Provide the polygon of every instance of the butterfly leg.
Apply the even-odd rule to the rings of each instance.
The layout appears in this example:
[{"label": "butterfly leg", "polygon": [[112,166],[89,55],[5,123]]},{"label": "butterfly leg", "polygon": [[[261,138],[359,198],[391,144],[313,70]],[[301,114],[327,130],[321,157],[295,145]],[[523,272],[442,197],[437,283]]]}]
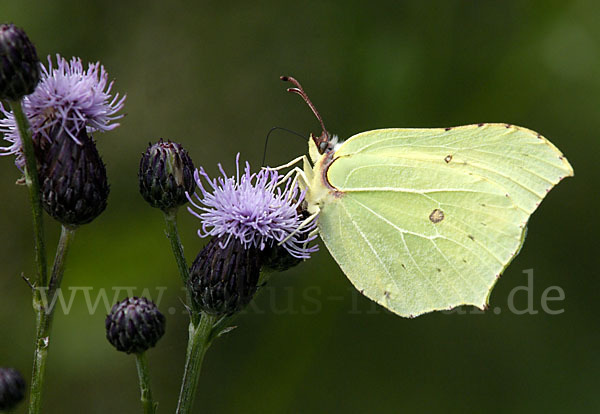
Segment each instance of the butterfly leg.
[{"label": "butterfly leg", "polygon": [[[294,188],[298,182],[300,185],[301,189],[305,189],[309,188],[310,184],[310,182],[304,171],[297,167],[295,167],[295,168],[287,174],[294,173],[295,175],[290,187],[290,188]],[[293,192],[290,192],[290,198],[292,193]]]},{"label": "butterfly leg", "polygon": [[305,154],[294,159],[287,163],[277,167],[263,167],[264,169],[277,171],[283,169],[288,168],[300,162],[300,161],[307,162],[308,160],[307,156]]},{"label": "butterfly leg", "polygon": [[[278,245],[281,245],[287,241],[291,238],[310,223],[315,220],[319,213],[319,211],[317,211],[301,222],[299,226],[291,233],[288,236],[278,243]],[[317,234],[318,234],[318,229],[316,228],[310,232],[309,235],[310,236]]]},{"label": "butterfly leg", "polygon": [[296,176],[293,181],[291,187],[293,188],[299,180],[299,175],[301,179],[302,177],[301,186],[307,189],[312,178],[312,168],[308,159],[307,155],[303,155],[298,157],[283,165],[276,167],[264,167],[264,169],[276,171],[283,169],[288,168],[302,161],[303,165],[303,170],[298,167],[295,167],[279,179],[278,185],[284,182],[288,179],[295,174]]},{"label": "butterfly leg", "polygon": [[308,236],[310,237],[315,236],[319,234],[319,229],[316,225],[315,228],[310,232],[309,232]]},{"label": "butterfly leg", "polygon": [[297,179],[298,175],[304,176],[303,177],[303,179],[307,179],[303,171],[298,167],[294,167],[293,169],[289,171],[283,176],[278,180],[278,185],[288,180],[291,176],[295,175],[294,182],[293,180],[292,187],[296,184]]}]

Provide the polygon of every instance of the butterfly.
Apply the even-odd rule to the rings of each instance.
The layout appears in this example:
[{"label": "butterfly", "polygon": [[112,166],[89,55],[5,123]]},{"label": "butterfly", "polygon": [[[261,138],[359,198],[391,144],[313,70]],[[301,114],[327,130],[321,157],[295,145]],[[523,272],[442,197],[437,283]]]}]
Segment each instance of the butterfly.
[{"label": "butterfly", "polygon": [[501,274],[519,252],[524,242],[528,220],[547,193],[562,179],[573,175],[573,169],[561,152],[543,136],[531,130],[509,124],[485,123],[455,127],[426,129],[381,129],[362,132],[340,142],[326,130],[321,117],[298,81],[291,77],[280,77],[295,87],[286,89],[301,96],[315,114],[322,128],[320,136],[309,135],[309,158],[304,155],[279,168],[291,166],[301,161],[304,168],[295,167],[291,172],[305,191],[305,208],[310,215],[306,221],[317,220],[317,231],[331,255],[354,286],[364,295],[400,316],[413,317],[436,310],[448,310],[461,305],[472,305],[486,310],[491,292]]}]

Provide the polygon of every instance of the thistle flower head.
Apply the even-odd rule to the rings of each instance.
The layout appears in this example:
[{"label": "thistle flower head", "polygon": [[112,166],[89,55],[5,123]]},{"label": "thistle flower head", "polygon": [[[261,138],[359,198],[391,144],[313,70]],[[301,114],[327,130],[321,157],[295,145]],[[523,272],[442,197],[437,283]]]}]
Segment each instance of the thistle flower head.
[{"label": "thistle flower head", "polygon": [[217,237],[211,239],[208,243],[198,254],[191,267],[188,285],[193,301],[197,307],[205,312],[215,315],[231,315],[243,309],[251,300],[257,289],[261,268],[261,260],[258,249],[254,247],[245,248],[243,244],[237,239],[230,240],[225,248],[221,248],[221,239]]},{"label": "thistle flower head", "polygon": [[[80,130],[85,128],[87,133],[112,130],[119,125],[115,121],[124,115],[117,113],[123,108],[125,96],[111,95],[113,83],[108,81],[108,74],[99,62],[90,63],[85,70],[81,60],[74,57],[69,61],[56,54],[56,68],[49,55],[47,68],[41,65],[41,79],[34,92],[23,99],[24,111],[29,121],[34,142],[41,139],[52,141],[51,131],[57,131],[56,126],[65,131],[69,137],[79,144],[77,137]],[[22,153],[20,138],[12,112],[0,105],[0,110],[4,116],[0,121],[0,132],[4,134],[4,139],[11,144],[7,147],[0,148],[0,155],[17,154],[16,165],[22,168],[24,164]]]},{"label": "thistle flower head", "polygon": [[20,100],[24,96],[33,92],[40,79],[40,69],[39,60],[35,48],[24,31],[12,24],[2,24],[0,27],[0,99],[15,100]]},{"label": "thistle flower head", "polygon": [[188,210],[203,222],[198,232],[199,237],[215,236],[222,238],[221,247],[225,248],[231,239],[236,239],[247,248],[253,247],[260,250],[280,244],[294,257],[304,259],[309,258],[311,253],[319,249],[317,245],[307,246],[317,236],[310,234],[316,225],[315,221],[302,227],[303,217],[298,211],[304,197],[304,191],[300,191],[296,184],[292,185],[292,179],[283,179],[276,170],[263,169],[258,173],[251,174],[249,162],[246,162],[244,171],[240,176],[239,153],[236,159],[236,176],[229,178],[220,164],[218,165],[222,176],[212,180],[203,168],[197,169],[193,175],[200,192],[188,197],[192,205]]},{"label": "thistle flower head", "polygon": [[154,346],[164,334],[166,320],[155,304],[144,297],[132,297],[124,300],[115,304],[106,318],[105,323],[107,339],[118,351],[129,353],[141,353]]},{"label": "thistle flower head", "polygon": [[151,144],[141,158],[138,176],[140,192],[144,199],[153,207],[160,208],[165,212],[179,207],[187,202],[186,192],[193,192],[196,186],[193,176],[194,165],[186,150],[180,144],[169,141],[165,141],[161,138],[157,143]]},{"label": "thistle flower head", "polygon": [[55,127],[61,131],[58,135],[52,134],[53,142],[42,142],[39,151],[38,173],[40,182],[40,189],[42,205],[49,215],[64,225],[71,226],[76,226],[88,223],[93,220],[105,210],[109,193],[109,187],[105,166],[91,137],[89,137],[84,129],[80,130],[77,137],[79,144],[69,137],[65,129]]},{"label": "thistle flower head", "polygon": [[24,399],[26,384],[21,374],[16,370],[12,368],[6,368],[0,367],[0,411],[11,410],[20,402]]}]

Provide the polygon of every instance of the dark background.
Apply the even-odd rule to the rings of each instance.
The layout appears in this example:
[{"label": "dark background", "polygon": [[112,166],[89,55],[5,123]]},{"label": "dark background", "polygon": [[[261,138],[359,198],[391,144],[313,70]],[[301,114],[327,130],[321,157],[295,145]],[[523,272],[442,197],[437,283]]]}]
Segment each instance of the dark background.
[{"label": "dark background", "polygon": [[[159,286],[165,288],[159,303],[168,320],[166,337],[149,353],[154,389],[162,412],[174,412],[183,366],[188,330],[178,275],[163,229],[162,215],[145,204],[137,190],[138,161],[148,142],[163,137],[183,143],[197,164],[215,173],[218,160],[231,172],[237,151],[258,168],[267,131],[273,126],[284,126],[305,134],[320,131],[315,119],[297,96],[286,94],[278,75],[293,75],[301,81],[332,131],[344,138],[366,130],[387,127],[442,127],[481,122],[507,122],[532,128],[549,138],[570,160],[576,173],[551,192],[530,220],[527,243],[493,291],[490,310],[484,314],[468,309],[450,314],[436,313],[409,320],[392,315],[356,293],[323,246],[314,258],[277,277],[238,320],[239,328],[216,342],[206,355],[195,412],[215,413],[392,412],[597,412],[600,408],[598,303],[598,132],[600,128],[600,5],[593,1],[498,1],[182,2],[122,1],[0,1],[0,19],[22,26],[36,44],[40,57],[57,53],[103,63],[116,82],[113,90],[128,94],[122,127],[97,137],[112,187],[107,211],[78,231],[62,287],[86,287],[93,302],[104,287],[112,303],[115,286],[131,286],[139,296],[145,287],[156,300]],[[140,413],[134,358],[114,351],[104,337],[105,304],[90,313],[82,289],[78,290],[69,313],[57,312],[48,364],[45,406],[47,413]],[[0,161],[0,366],[16,366],[29,378],[35,322],[28,289],[19,276],[34,274],[31,218],[25,188],[14,185],[20,174],[7,156]],[[305,142],[283,132],[271,140],[267,163],[278,165],[305,152]],[[199,222],[182,209],[179,226],[189,261],[205,242],[194,235]],[[564,292],[565,300],[549,302],[549,308],[565,312],[552,316],[540,307],[543,291],[556,285]],[[58,237],[58,226],[49,219],[45,221],[50,255]],[[527,284],[526,269],[534,269],[529,299],[525,290],[512,291]],[[516,314],[528,308],[538,314]]]}]

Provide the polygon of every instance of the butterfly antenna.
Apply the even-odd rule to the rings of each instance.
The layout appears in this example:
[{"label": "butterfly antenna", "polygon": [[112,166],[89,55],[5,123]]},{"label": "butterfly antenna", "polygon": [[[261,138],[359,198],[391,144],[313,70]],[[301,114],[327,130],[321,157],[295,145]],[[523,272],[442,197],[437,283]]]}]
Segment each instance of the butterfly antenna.
[{"label": "butterfly antenna", "polygon": [[294,78],[290,76],[280,76],[281,81],[286,81],[292,83],[295,87],[291,88],[287,88],[287,91],[300,95],[306,103],[310,108],[318,120],[321,126],[322,130],[321,136],[318,138],[313,138],[318,147],[322,152],[329,140],[329,134],[319,113],[314,105],[298,81]]},{"label": "butterfly antenna", "polygon": [[283,127],[279,127],[275,126],[277,127],[272,127],[267,134],[265,141],[265,143],[262,162],[262,166],[265,167],[265,163],[267,150],[268,142],[270,136],[274,131],[278,130],[282,130],[295,135],[305,140],[306,138],[305,136],[295,131]]}]

